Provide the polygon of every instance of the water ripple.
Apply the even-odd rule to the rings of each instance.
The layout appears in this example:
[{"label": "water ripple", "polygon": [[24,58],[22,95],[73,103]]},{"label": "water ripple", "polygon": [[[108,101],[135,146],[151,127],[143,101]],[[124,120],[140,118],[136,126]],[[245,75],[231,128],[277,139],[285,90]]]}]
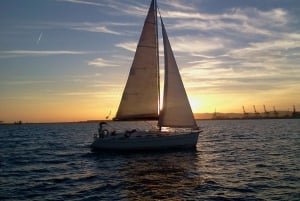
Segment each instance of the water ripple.
[{"label": "water ripple", "polygon": [[186,151],[124,154],[118,153],[92,153],[89,148],[93,134],[97,129],[97,124],[92,123],[0,125],[0,200],[132,200],[256,200],[299,200],[300,178],[300,125],[298,120],[244,120],[242,121],[199,121],[198,123],[205,130],[200,137],[196,152]]}]

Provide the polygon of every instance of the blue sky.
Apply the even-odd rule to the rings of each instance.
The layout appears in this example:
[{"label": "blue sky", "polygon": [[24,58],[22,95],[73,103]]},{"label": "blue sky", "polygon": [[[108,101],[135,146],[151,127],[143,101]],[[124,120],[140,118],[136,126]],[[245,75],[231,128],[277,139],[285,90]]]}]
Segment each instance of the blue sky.
[{"label": "blue sky", "polygon": [[[146,14],[151,0],[25,0],[2,0],[0,9],[0,120],[9,122],[19,120],[34,122],[57,121],[67,121],[104,118],[111,110],[113,114],[118,106]],[[241,1],[231,0],[165,0],[158,3],[183,80],[193,108],[194,112],[212,112],[216,109],[220,112],[240,112],[243,104],[247,110],[252,110],[252,105],[256,105],[259,111],[264,103],[270,111],[274,105],[280,110],[290,110],[294,104],[300,111],[300,21],[300,0],[245,0]],[[164,48],[160,48],[161,55]]]}]

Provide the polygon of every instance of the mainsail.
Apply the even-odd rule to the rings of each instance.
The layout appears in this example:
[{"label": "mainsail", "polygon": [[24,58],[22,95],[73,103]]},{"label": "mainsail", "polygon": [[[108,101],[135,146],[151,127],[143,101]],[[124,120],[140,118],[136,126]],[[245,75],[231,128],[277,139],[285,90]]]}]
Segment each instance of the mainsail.
[{"label": "mainsail", "polygon": [[178,68],[168,37],[162,19],[161,20],[162,32],[164,48],[165,68],[164,90],[163,101],[163,107],[160,113],[159,118],[158,126],[163,127],[178,127],[193,128],[197,128],[197,125],[195,121],[191,107],[189,103],[188,99]]},{"label": "mainsail", "polygon": [[158,118],[159,104],[159,62],[158,51],[157,30],[157,26],[156,1],[152,0],[147,16],[145,20],[144,25],[134,58],[127,81],[118,110],[116,115],[115,120],[123,120],[156,119]]}]

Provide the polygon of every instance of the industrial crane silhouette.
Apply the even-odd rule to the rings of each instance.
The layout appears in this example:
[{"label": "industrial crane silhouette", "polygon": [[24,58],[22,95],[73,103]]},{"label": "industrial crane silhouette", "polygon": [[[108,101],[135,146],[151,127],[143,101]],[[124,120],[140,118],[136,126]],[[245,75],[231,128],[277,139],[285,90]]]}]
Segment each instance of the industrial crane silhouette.
[{"label": "industrial crane silhouette", "polygon": [[265,115],[267,116],[265,117],[269,117],[270,112],[267,111],[265,105],[263,105]]},{"label": "industrial crane silhouette", "polygon": [[257,112],[255,105],[253,105],[254,113],[257,118],[260,114],[261,113]]},{"label": "industrial crane silhouette", "polygon": [[248,118],[249,117],[249,113],[246,112],[244,106],[242,106],[243,110],[244,118]]},{"label": "industrial crane silhouette", "polygon": [[292,118],[300,118],[300,112],[297,112],[294,104],[293,107]]}]

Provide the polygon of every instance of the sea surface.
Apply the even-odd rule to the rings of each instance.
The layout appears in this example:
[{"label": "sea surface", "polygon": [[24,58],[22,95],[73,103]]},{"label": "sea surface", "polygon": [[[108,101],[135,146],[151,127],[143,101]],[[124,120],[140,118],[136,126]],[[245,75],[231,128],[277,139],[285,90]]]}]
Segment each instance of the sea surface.
[{"label": "sea surface", "polygon": [[202,120],[197,122],[204,131],[199,138],[196,151],[189,151],[129,153],[92,153],[89,147],[97,130],[97,123],[28,124],[16,125],[0,125],[0,200],[76,200],[200,200],[280,200],[293,201],[300,200],[300,119],[271,119],[267,120]]}]

